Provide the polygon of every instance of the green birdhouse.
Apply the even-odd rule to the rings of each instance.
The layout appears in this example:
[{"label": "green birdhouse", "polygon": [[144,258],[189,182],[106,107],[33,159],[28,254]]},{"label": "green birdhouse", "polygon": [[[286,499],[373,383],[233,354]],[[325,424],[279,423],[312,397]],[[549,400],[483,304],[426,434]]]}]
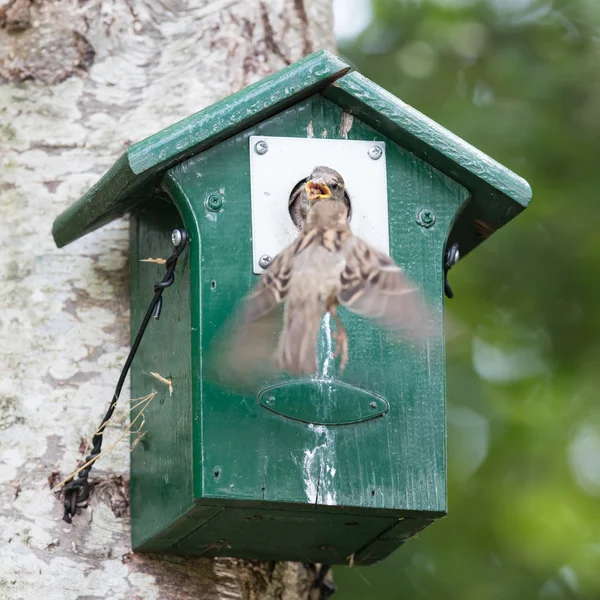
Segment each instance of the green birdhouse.
[{"label": "green birdhouse", "polygon": [[[246,396],[223,389],[207,378],[205,368],[209,346],[238,303],[256,283],[263,267],[297,235],[288,207],[291,192],[318,164],[333,167],[344,177],[352,208],[352,232],[389,254],[427,294],[435,320],[442,324],[446,252],[457,243],[462,257],[528,206],[531,195],[528,183],[325,52],[318,52],[130,147],[94,187],[56,219],[52,235],[60,248],[125,213],[130,211],[131,332],[135,335],[164,267],[144,260],[172,255],[171,231],[184,228],[190,240],[177,266],[175,284],[165,292],[161,318],[149,326],[131,369],[131,399],[159,392],[144,413],[144,434],[131,452],[132,547],[138,551],[261,559],[366,564],[378,561],[447,511],[444,347],[438,336],[419,350],[407,343],[392,341],[372,323],[340,308],[350,343],[349,364],[341,376],[331,355],[331,334],[325,316],[319,337],[319,373],[308,379],[281,378],[268,383],[256,394]],[[172,391],[155,379],[154,372],[172,381]]]}]

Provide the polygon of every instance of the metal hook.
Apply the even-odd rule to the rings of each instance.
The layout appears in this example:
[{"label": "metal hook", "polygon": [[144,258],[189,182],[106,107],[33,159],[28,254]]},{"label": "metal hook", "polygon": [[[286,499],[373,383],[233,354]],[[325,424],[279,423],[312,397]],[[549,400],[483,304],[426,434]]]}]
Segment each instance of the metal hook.
[{"label": "metal hook", "polygon": [[458,261],[460,257],[459,247],[458,243],[454,243],[447,251],[445,256],[444,269],[444,287],[445,295],[450,299],[454,298],[454,294],[448,281],[448,272]]},{"label": "metal hook", "polygon": [[[174,282],[174,267],[179,257],[183,251],[187,243],[187,232],[182,229],[176,229],[172,232],[171,239],[175,246],[175,250],[172,256],[167,259],[166,264],[166,272],[163,280],[154,284],[154,291],[162,290],[171,286]],[[159,296],[153,313],[153,319],[159,320],[163,304],[161,295]]]}]

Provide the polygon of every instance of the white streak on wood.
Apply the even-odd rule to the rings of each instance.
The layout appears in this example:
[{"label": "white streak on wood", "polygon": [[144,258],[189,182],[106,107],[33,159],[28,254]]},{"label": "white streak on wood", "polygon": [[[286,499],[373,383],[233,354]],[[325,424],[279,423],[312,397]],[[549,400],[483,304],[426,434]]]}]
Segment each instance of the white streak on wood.
[{"label": "white streak on wood", "polygon": [[314,380],[324,383],[333,381],[333,371],[335,364],[331,324],[331,317],[330,313],[326,313],[322,318],[320,332],[318,340],[319,347],[318,348],[319,371],[314,378]]},{"label": "white streak on wood", "polygon": [[309,503],[314,504],[336,505],[336,488],[334,480],[337,470],[337,464],[335,438],[335,432],[331,427],[312,425],[308,426],[315,434],[316,440],[322,442],[311,449],[305,449],[302,468],[305,493]]}]

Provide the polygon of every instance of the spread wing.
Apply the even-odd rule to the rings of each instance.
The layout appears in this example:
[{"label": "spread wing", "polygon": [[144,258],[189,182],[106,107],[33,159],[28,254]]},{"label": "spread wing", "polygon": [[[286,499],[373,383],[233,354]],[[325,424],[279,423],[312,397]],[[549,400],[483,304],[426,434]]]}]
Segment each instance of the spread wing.
[{"label": "spread wing", "polygon": [[401,330],[412,338],[421,339],[428,336],[429,330],[427,323],[427,308],[421,289],[407,278],[403,272],[389,256],[376,250],[363,241],[353,236],[345,243],[346,264],[341,276],[341,289],[338,295],[338,301],[350,310],[360,315],[374,320],[379,324],[390,329]]},{"label": "spread wing", "polygon": [[275,356],[282,323],[282,311],[278,310],[286,299],[290,286],[292,261],[304,236],[301,234],[293,243],[276,256],[261,276],[256,286],[243,301],[241,307],[211,343],[210,356],[208,363],[209,378],[228,388],[248,392],[253,391],[276,371]]},{"label": "spread wing", "polygon": [[301,233],[296,240],[273,259],[261,276],[257,285],[247,297],[244,318],[245,323],[253,322],[265,316],[280,304],[284,302],[288,293],[291,279],[292,263],[294,257],[303,243],[306,234]]}]

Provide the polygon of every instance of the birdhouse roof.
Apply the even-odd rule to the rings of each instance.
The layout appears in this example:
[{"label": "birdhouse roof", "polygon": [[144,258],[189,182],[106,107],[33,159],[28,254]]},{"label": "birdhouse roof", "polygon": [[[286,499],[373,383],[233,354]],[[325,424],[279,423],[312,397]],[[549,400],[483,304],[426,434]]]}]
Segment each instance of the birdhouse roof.
[{"label": "birdhouse roof", "polygon": [[159,193],[162,176],[168,169],[315,94],[320,94],[462,185],[470,191],[471,199],[453,227],[449,241],[460,238],[463,256],[487,236],[513,218],[527,206],[531,198],[531,190],[526,181],[360,74],[351,70],[350,66],[338,57],[321,50],[129,147],[93,187],[54,221],[53,234],[56,244],[61,247],[112,220]]}]

